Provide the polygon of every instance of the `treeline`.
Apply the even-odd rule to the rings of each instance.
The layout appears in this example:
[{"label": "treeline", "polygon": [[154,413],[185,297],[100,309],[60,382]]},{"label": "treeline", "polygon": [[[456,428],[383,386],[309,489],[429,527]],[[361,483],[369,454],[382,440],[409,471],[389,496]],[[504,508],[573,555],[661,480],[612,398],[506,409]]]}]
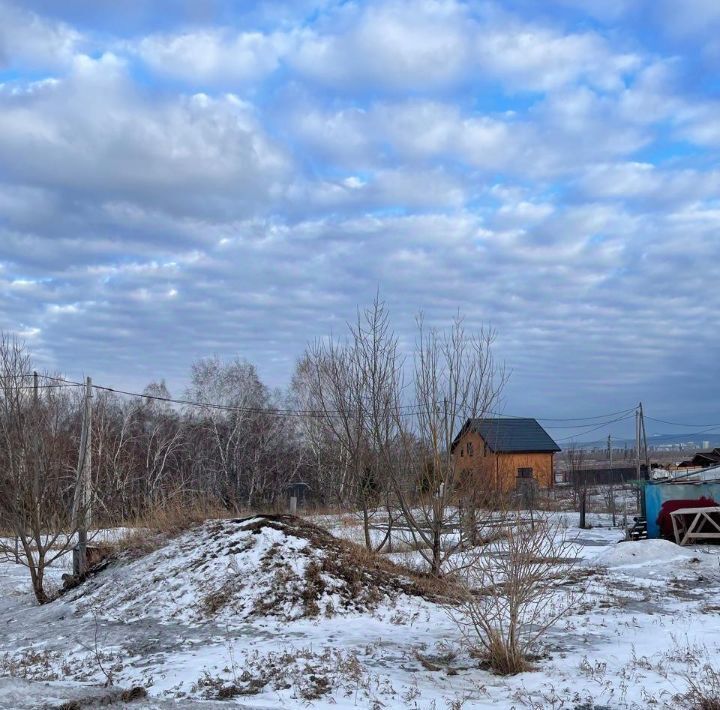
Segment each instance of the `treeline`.
[{"label": "treeline", "polygon": [[[407,358],[402,354],[385,305],[377,298],[369,308],[361,310],[344,337],[311,342],[297,364],[291,385],[285,393],[270,392],[252,364],[243,359],[205,358],[192,365],[188,388],[179,397],[192,403],[175,403],[163,381],[149,384],[140,398],[98,389],[92,395],[92,496],[89,501],[94,525],[121,524],[157,507],[211,503],[233,511],[285,506],[290,485],[302,482],[317,505],[337,506],[362,513],[367,548],[377,549],[389,542],[395,524],[410,532],[436,575],[452,551],[440,543],[452,519],[460,509],[473,532],[478,489],[456,471],[450,445],[466,418],[492,412],[506,379],[502,367],[497,366],[492,355],[493,333],[484,329],[470,333],[459,316],[447,329],[428,328],[419,317],[414,351]],[[78,460],[83,424],[84,390],[43,374],[34,388],[33,367],[27,348],[11,337],[3,335],[0,341],[0,526],[22,539],[26,556],[50,554],[58,547],[46,541],[60,530],[69,537],[78,529],[80,470]]]}]

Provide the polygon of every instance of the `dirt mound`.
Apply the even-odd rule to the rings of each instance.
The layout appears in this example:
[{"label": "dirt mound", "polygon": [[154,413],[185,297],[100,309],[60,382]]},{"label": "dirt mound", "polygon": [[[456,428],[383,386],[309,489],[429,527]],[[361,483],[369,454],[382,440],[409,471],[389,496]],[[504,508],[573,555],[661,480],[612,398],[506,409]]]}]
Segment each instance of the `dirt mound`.
[{"label": "dirt mound", "polygon": [[399,567],[368,555],[361,547],[337,539],[323,529],[293,516],[259,516],[251,518],[208,522],[181,535],[139,559],[120,559],[68,595],[81,610],[104,609],[127,621],[139,620],[150,614],[163,622],[203,623],[207,621],[232,624],[258,617],[275,617],[286,621],[311,616],[371,612],[382,604],[390,604],[401,596],[433,597],[421,579],[412,579]]}]

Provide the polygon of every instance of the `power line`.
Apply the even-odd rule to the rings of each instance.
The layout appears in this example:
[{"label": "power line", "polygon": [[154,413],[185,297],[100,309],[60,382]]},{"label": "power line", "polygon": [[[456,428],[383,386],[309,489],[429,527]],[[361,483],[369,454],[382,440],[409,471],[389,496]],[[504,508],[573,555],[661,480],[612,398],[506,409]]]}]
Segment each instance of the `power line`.
[{"label": "power line", "polygon": [[712,424],[708,423],[698,424],[688,424],[668,421],[651,417],[646,415],[645,417],[646,419],[665,424],[675,426],[681,426],[691,428],[697,428],[710,427],[712,428],[720,426],[720,424]]},{"label": "power line", "polygon": [[22,385],[11,388],[14,390],[24,390],[47,389],[56,389],[69,388],[78,386],[79,385],[69,383],[65,384],[61,384],[49,384],[37,385],[37,388],[33,385]]},{"label": "power line", "polygon": [[[632,418],[633,414],[628,415],[604,422],[600,425],[594,428],[584,432],[580,432],[581,435],[585,435],[602,428],[610,424],[626,420]],[[564,441],[575,438],[578,434],[573,434],[573,435],[566,437],[558,439],[558,441]],[[590,443],[595,443],[593,442],[587,442]]]},{"label": "power line", "polygon": [[702,430],[691,431],[684,434],[672,435],[661,435],[665,440],[672,439],[679,439],[681,440],[689,436],[697,435],[712,432],[720,428],[720,424],[716,424]]},{"label": "power line", "polygon": [[627,419],[634,415],[634,409],[622,411],[617,414],[626,415],[621,417],[608,419],[602,422],[594,421],[594,422],[582,425],[547,425],[547,428],[552,430],[563,429],[588,430],[589,431],[583,433],[589,433],[605,425],[621,420]]},{"label": "power line", "polygon": [[[329,415],[338,415],[342,413],[335,410],[306,410],[283,408],[274,408],[246,407],[205,402],[200,402],[187,399],[178,399],[145,393],[138,393],[96,384],[92,384],[92,389],[139,398],[175,404],[213,409],[222,411],[283,416],[315,417],[325,417]],[[68,386],[85,386],[84,384],[42,374],[42,377],[64,383]],[[421,409],[422,405],[399,405],[397,409]],[[397,413],[402,416],[413,416],[418,412],[411,411]]]},{"label": "power line", "polygon": [[[631,407],[623,410],[587,417],[565,418],[539,417],[532,417],[537,420],[547,422],[554,421],[563,422],[584,421],[597,420],[629,413],[635,411],[636,407]],[[509,415],[496,412],[489,412],[489,413],[510,418],[528,418],[518,415]],[[554,426],[553,428],[564,428],[559,426]]]},{"label": "power line", "polygon": [[[237,406],[168,397],[146,393],[139,393],[92,383],[93,389],[133,397],[179,405],[190,406],[221,411],[282,416],[313,417],[325,417],[331,415],[337,416],[342,413],[336,410],[308,410],[284,408],[266,408]],[[562,422],[579,421],[586,421],[591,423],[576,425],[557,425],[548,427],[554,429],[580,429],[592,427],[587,433],[591,432],[608,424],[628,418],[612,419],[598,423],[593,420],[627,414],[634,411],[634,407],[619,411],[596,415],[591,417],[563,418],[534,417],[540,421],[558,421]],[[396,412],[401,416],[415,416],[423,409],[423,405],[415,404],[413,405],[398,405],[396,410],[408,410]],[[40,376],[58,383],[62,386],[84,387],[85,383],[77,382],[60,377],[55,377],[48,375]],[[509,418],[527,418],[517,415],[510,415],[495,411],[486,412],[495,416]]]}]

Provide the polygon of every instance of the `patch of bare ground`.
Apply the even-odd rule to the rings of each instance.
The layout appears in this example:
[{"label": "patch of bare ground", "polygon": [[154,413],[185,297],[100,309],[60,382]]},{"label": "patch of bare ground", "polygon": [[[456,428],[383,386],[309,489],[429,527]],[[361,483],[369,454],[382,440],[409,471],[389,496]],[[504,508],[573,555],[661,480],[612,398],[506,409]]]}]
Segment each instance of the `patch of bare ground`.
[{"label": "patch of bare ground", "polygon": [[301,598],[305,616],[317,616],[323,613],[330,616],[339,611],[373,611],[386,597],[392,599],[401,594],[437,601],[446,600],[451,596],[452,591],[447,582],[407,569],[354,543],[336,538],[326,530],[303,519],[287,515],[267,515],[253,519],[230,521],[234,523],[243,523],[256,535],[269,528],[293,537],[307,540],[309,544],[298,551],[308,559],[303,572],[299,574],[286,564],[287,549],[279,541],[272,545],[261,558],[261,569],[274,572],[273,594],[257,601],[255,612],[262,615],[271,614],[285,602],[293,600],[282,598],[289,595]]},{"label": "patch of bare ground", "polygon": [[147,692],[145,688],[139,686],[126,690],[117,689],[109,692],[102,696],[89,698],[82,700],[71,700],[55,706],[55,710],[80,710],[83,708],[91,708],[101,706],[120,706],[124,707],[131,703],[138,702],[147,698]]}]

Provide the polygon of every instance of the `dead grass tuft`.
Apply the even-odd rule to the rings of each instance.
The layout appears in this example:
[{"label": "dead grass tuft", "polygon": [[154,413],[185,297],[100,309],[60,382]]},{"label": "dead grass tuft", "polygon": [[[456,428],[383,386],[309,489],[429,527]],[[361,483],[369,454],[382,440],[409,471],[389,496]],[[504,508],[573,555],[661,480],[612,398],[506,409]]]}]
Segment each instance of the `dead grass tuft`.
[{"label": "dead grass tuft", "polygon": [[710,664],[705,664],[699,676],[688,676],[688,690],[683,694],[678,695],[673,699],[680,703],[685,703],[681,706],[691,710],[720,710],[720,671],[714,669]]},{"label": "dead grass tuft", "polygon": [[211,502],[196,501],[192,503],[168,503],[147,510],[127,523],[128,532],[112,544],[115,556],[121,555],[137,557],[147,554],[157,549],[168,540],[209,520],[232,518],[236,513]]}]

